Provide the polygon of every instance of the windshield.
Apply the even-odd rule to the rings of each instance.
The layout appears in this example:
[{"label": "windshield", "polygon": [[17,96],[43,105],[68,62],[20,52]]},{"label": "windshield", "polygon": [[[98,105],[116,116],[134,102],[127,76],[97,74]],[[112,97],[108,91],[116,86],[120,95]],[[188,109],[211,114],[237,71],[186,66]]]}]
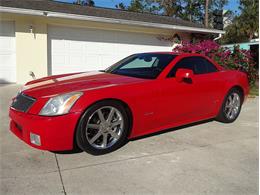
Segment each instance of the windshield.
[{"label": "windshield", "polygon": [[109,73],[122,75],[135,77],[139,78],[154,79],[158,77],[159,75],[163,70],[176,56],[176,55],[169,54],[149,53],[145,53],[143,54],[135,54],[128,57],[118,62],[107,69],[106,68],[105,72]]}]

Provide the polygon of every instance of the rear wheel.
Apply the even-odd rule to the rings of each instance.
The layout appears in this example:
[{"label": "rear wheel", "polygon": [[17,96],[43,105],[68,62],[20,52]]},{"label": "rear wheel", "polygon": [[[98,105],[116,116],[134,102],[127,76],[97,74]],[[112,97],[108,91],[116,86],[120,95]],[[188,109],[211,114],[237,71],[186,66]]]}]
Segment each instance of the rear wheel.
[{"label": "rear wheel", "polygon": [[111,152],[115,150],[121,146],[126,142],[129,129],[129,122],[127,114],[123,106],[119,103],[115,101],[108,100],[106,101],[99,102],[93,105],[85,112],[80,121],[78,127],[76,134],[76,138],[78,146],[83,150],[89,153],[94,155],[98,155],[107,153]]},{"label": "rear wheel", "polygon": [[236,120],[240,113],[243,100],[243,96],[241,92],[238,89],[234,88],[232,89],[231,89],[225,98],[220,111],[219,114],[216,119],[221,122],[228,123],[230,123]]}]

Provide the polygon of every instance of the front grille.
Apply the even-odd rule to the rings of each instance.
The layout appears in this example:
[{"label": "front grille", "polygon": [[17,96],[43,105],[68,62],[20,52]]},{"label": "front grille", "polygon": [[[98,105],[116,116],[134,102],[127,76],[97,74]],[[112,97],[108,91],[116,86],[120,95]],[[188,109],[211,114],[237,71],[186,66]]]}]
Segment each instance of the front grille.
[{"label": "front grille", "polygon": [[33,98],[25,95],[26,94],[21,93],[20,92],[14,100],[11,106],[13,108],[19,111],[26,112],[30,109],[29,108],[33,105],[33,103],[37,100]]}]

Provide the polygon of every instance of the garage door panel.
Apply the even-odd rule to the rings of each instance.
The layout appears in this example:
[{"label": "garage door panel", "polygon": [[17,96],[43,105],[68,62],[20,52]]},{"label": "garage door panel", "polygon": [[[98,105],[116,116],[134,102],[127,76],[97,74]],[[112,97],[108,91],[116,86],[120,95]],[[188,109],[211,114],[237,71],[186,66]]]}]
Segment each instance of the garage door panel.
[{"label": "garage door panel", "polygon": [[107,54],[111,55],[115,54],[116,48],[117,50],[118,45],[114,43],[102,43],[102,44],[99,49],[99,53],[105,55],[103,54]]},{"label": "garage door panel", "polygon": [[75,64],[73,65],[77,66],[84,66],[85,62],[85,57],[84,56],[76,55],[70,55],[69,60],[69,65]]},{"label": "garage door panel", "polygon": [[59,74],[73,72],[96,70],[104,69],[127,56],[136,53],[154,51],[170,51],[171,49],[170,45],[165,42],[159,41],[155,35],[151,35],[139,33],[112,31],[91,29],[73,28],[65,27],[49,26],[48,33],[48,38],[51,45],[50,55],[51,59],[50,65],[52,74]]},{"label": "garage door panel", "polygon": [[4,36],[5,37],[0,37],[0,51],[3,52],[7,52],[5,51],[11,52],[15,52],[15,39],[14,37],[10,37]]},{"label": "garage door panel", "polygon": [[15,37],[14,22],[8,21],[1,21],[0,24],[0,83],[15,82],[16,82],[16,56],[15,41]]},{"label": "garage door panel", "polygon": [[53,54],[54,53],[58,55],[59,53],[63,53],[64,51],[68,51],[68,48],[66,48],[65,43],[65,41],[63,40],[58,40],[54,39],[50,42],[51,46],[51,50]]},{"label": "garage door panel", "polygon": [[68,56],[65,56],[61,54],[54,54],[52,58],[52,63],[54,64],[61,65],[65,65],[67,60],[65,59],[68,59]]},{"label": "garage door panel", "polygon": [[101,59],[101,65],[104,66],[103,69],[119,61],[121,59],[119,59],[117,54],[116,57],[114,55],[108,54],[107,55],[103,55]]},{"label": "garage door panel", "polygon": [[85,42],[85,52],[81,53],[84,55],[91,54],[101,54],[102,52],[102,43],[98,42]]},{"label": "garage door panel", "polygon": [[83,52],[81,51],[85,49],[84,45],[85,46],[84,42],[80,41],[67,41],[70,53],[78,53]]},{"label": "garage door panel", "polygon": [[1,69],[6,68],[8,69],[10,67],[15,67],[15,62],[13,58],[14,57],[10,57],[10,54],[2,54],[0,55]]},{"label": "garage door panel", "polygon": [[82,71],[97,70],[98,70],[102,69],[101,62],[101,56],[98,54],[90,54],[92,55],[87,55],[86,58],[86,63],[87,64],[83,65],[83,67]]},{"label": "garage door panel", "polygon": [[0,73],[0,83],[4,83],[15,82],[16,78],[16,74],[14,74],[12,73],[16,71],[16,67],[15,66],[13,67],[2,67]]}]

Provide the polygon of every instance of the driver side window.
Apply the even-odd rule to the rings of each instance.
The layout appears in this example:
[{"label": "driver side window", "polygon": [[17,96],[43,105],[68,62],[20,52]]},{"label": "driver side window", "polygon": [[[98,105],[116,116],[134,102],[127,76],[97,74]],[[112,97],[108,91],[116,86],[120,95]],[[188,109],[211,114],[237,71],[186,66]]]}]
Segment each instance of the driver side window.
[{"label": "driver side window", "polygon": [[170,72],[168,76],[169,77],[175,77],[177,70],[181,68],[188,69],[192,70],[196,75],[204,74],[208,73],[217,72],[217,68],[211,63],[206,59],[202,57],[198,56],[195,56],[191,57],[187,57],[182,59],[178,62],[177,63]]},{"label": "driver side window", "polygon": [[167,77],[175,77],[177,70],[181,68],[182,69],[189,69],[193,71],[194,72],[195,72],[194,63],[192,59],[190,58],[184,58],[182,59],[176,64],[175,65],[170,72]]}]

